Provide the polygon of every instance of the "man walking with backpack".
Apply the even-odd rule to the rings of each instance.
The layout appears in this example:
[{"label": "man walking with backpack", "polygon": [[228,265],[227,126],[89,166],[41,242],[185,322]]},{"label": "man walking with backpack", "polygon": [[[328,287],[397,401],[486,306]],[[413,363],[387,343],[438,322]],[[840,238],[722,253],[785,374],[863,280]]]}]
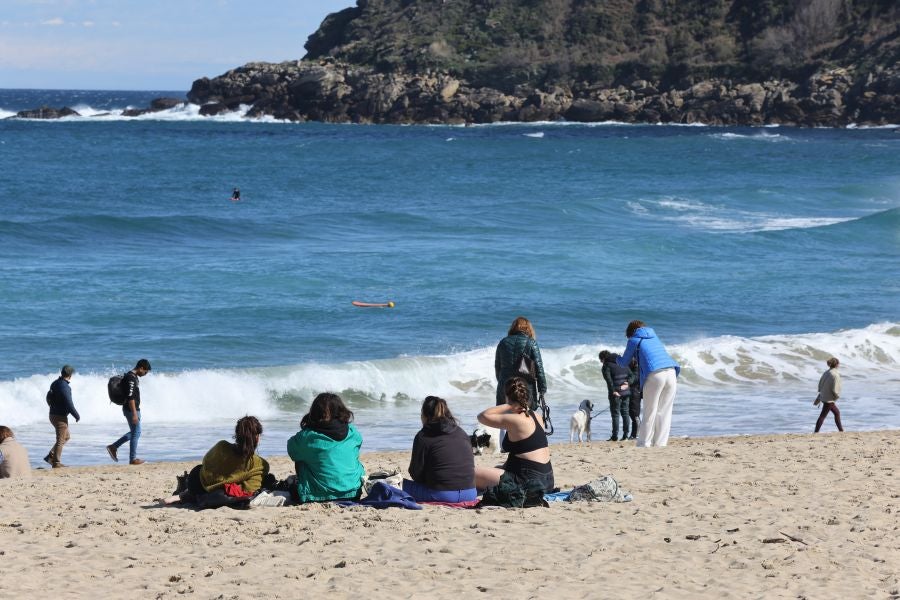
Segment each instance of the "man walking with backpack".
[{"label": "man walking with backpack", "polygon": [[44,459],[53,468],[66,467],[61,461],[63,447],[70,438],[68,423],[68,415],[71,414],[75,418],[76,422],[80,421],[80,416],[73,403],[70,382],[75,370],[71,365],[64,365],[61,370],[60,375],[51,385],[46,397],[49,408],[49,421],[55,428],[56,440],[54,445]]},{"label": "man walking with backpack", "polygon": [[129,453],[129,465],[139,465],[144,463],[143,459],[137,458],[137,447],[141,432],[141,427],[139,378],[144,376],[151,371],[150,362],[146,359],[140,359],[132,370],[124,374],[120,386],[120,391],[124,400],[122,409],[130,430],[115,442],[105,448],[112,459],[118,463],[117,452],[118,448],[126,442],[130,442]]}]

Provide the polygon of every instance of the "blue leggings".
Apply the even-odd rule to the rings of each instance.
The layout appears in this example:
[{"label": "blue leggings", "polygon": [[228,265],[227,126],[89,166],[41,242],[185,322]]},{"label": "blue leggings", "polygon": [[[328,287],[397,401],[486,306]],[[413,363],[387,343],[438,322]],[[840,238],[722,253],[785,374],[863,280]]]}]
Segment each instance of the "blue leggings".
[{"label": "blue leggings", "polygon": [[422,484],[405,478],[402,483],[402,489],[409,494],[418,502],[445,502],[452,503],[472,501],[477,500],[477,492],[475,488],[459,490],[433,490]]}]

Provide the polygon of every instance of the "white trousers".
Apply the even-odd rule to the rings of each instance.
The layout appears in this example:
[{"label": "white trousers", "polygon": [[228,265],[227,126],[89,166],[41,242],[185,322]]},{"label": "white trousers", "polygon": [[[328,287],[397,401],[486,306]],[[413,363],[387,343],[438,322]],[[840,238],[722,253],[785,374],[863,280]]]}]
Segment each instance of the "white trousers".
[{"label": "white trousers", "polygon": [[644,383],[642,403],[642,418],[637,439],[637,447],[666,446],[668,440],[674,403],[677,387],[677,377],[674,367],[653,372],[648,375]]}]

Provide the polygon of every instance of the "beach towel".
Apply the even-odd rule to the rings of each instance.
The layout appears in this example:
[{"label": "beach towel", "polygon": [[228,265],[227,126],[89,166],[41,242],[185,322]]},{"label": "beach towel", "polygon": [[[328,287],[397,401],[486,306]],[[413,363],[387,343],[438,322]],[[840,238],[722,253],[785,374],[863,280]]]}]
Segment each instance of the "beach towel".
[{"label": "beach towel", "polygon": [[571,489],[567,491],[562,491],[550,493],[545,493],[543,497],[545,501],[550,502],[556,502],[567,501],[572,491]]}]

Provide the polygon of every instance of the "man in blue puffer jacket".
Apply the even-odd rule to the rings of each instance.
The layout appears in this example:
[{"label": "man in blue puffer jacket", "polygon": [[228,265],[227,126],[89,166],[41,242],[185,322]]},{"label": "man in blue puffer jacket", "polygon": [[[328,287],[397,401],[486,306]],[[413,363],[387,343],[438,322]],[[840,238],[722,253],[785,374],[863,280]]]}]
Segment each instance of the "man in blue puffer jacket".
[{"label": "man in blue puffer jacket", "polygon": [[646,327],[642,321],[636,320],[629,323],[626,329],[627,345],[623,355],[615,360],[619,366],[627,367],[633,356],[637,356],[640,369],[640,383],[643,395],[643,415],[637,440],[637,447],[666,446],[668,440],[672,413],[677,386],[677,378],[681,368],[667,352],[652,328]]}]

